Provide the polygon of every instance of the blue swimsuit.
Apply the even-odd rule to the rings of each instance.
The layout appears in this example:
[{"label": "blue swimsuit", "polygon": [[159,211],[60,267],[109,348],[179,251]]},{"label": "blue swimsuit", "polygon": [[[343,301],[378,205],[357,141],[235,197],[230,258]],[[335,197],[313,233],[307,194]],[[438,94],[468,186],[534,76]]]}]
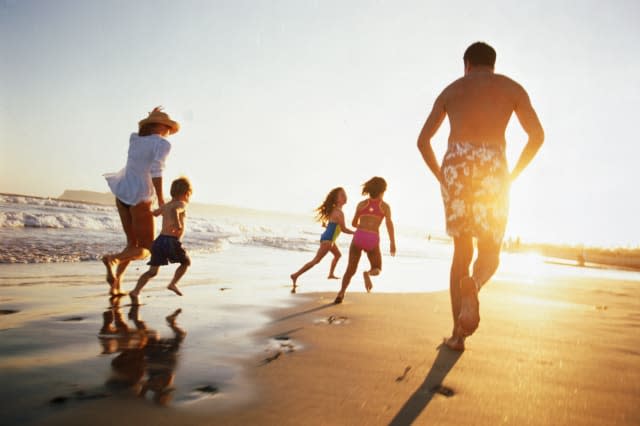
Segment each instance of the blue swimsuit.
[{"label": "blue swimsuit", "polygon": [[340,227],[337,223],[333,222],[329,222],[326,227],[326,229],[321,235],[320,240],[321,242],[326,241],[335,242],[341,231]]}]

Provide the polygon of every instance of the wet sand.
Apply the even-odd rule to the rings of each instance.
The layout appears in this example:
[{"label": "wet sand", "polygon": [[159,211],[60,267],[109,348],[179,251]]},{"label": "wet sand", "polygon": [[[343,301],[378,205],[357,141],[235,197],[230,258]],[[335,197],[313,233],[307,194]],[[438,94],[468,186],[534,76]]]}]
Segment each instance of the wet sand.
[{"label": "wet sand", "polygon": [[342,306],[331,304],[335,293],[295,294],[298,304],[270,312],[271,321],[253,337],[255,342],[265,342],[263,350],[242,362],[253,396],[238,403],[221,404],[222,398],[198,405],[165,408],[132,399],[103,398],[85,402],[49,415],[44,424],[118,424],[337,425],[476,424],[551,425],[562,424],[585,425],[640,425],[640,282],[634,281],[558,277],[520,283],[506,280],[490,283],[481,294],[481,324],[475,335],[467,339],[467,351],[458,354],[440,345],[451,329],[448,293],[404,294],[348,293]]}]

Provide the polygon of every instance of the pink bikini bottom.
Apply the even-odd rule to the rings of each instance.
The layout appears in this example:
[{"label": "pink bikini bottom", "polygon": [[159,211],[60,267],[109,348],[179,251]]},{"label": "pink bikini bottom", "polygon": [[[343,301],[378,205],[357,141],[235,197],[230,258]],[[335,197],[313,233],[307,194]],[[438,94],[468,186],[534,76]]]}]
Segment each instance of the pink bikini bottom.
[{"label": "pink bikini bottom", "polygon": [[379,235],[374,232],[366,231],[359,229],[357,229],[354,234],[352,241],[352,244],[358,248],[366,251],[370,251],[374,249],[378,246],[379,242]]}]

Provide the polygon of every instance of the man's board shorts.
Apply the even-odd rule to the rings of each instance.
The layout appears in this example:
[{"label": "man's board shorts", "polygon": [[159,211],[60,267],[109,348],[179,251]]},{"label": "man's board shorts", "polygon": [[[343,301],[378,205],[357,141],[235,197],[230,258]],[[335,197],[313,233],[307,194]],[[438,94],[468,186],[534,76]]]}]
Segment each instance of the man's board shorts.
[{"label": "man's board shorts", "polygon": [[151,259],[147,264],[151,266],[158,266],[167,265],[169,262],[190,265],[190,259],[178,238],[174,236],[160,235],[154,241],[151,248]]},{"label": "man's board shorts", "polygon": [[504,147],[463,143],[450,143],[441,166],[443,179],[441,190],[444,203],[447,233],[453,238],[466,235],[478,238],[488,238],[501,245],[508,217],[510,180]]}]

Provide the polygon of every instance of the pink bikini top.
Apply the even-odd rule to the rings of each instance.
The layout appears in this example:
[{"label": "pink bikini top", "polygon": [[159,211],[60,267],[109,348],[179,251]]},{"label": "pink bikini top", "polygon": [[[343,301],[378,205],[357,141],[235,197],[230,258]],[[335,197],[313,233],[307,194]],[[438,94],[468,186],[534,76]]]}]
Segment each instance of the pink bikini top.
[{"label": "pink bikini top", "polygon": [[364,216],[372,216],[381,218],[381,219],[385,217],[385,215],[381,208],[382,200],[378,199],[369,199],[367,204],[363,208],[357,212],[357,218]]}]

